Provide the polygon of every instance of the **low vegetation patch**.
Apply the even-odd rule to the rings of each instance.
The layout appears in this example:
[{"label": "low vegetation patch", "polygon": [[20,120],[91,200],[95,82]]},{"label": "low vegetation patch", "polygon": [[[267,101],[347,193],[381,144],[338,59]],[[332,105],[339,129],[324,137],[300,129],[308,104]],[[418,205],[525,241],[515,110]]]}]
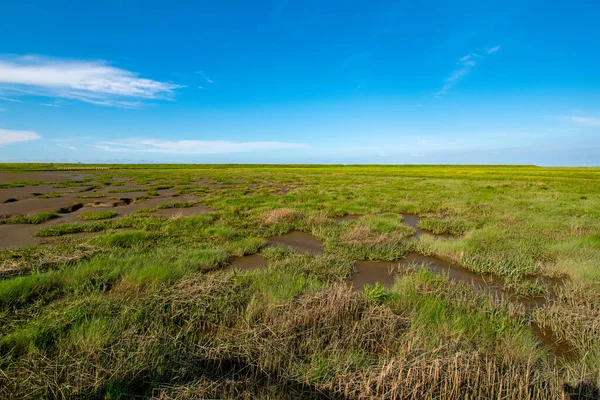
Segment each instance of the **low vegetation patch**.
[{"label": "low vegetation patch", "polygon": [[[136,182],[147,198],[161,196],[127,216],[115,218],[113,209],[82,210],[80,223],[49,224],[36,232],[41,244],[0,251],[0,398],[246,398],[523,399],[538,400],[593,395],[600,385],[599,311],[600,307],[600,192],[599,169],[502,166],[364,166],[122,165],[90,172],[86,187]],[[195,205],[157,192],[168,187],[177,192],[202,194],[202,204],[218,212],[171,219],[156,210]],[[240,257],[249,256],[249,269],[230,268]],[[431,234],[415,235],[416,214],[422,217],[418,227]],[[425,266],[420,260],[447,260],[447,264]],[[15,228],[26,232],[37,228],[3,226],[6,236]],[[62,168],[58,165],[27,165],[29,169]],[[349,214],[361,216],[341,221],[332,217]],[[114,200],[120,207],[134,199]],[[401,261],[406,255],[417,261]]]},{"label": "low vegetation patch", "polygon": [[117,216],[118,214],[117,212],[111,211],[88,211],[90,212],[85,212],[81,213],[78,215],[78,219],[85,221],[91,221],[109,219]]},{"label": "low vegetation patch", "polygon": [[277,223],[282,222],[290,222],[299,216],[298,211],[290,209],[284,208],[276,209],[265,212],[260,216],[260,220],[262,224],[268,225]]},{"label": "low vegetation patch", "polygon": [[63,195],[59,192],[50,192],[48,193],[40,194],[35,197],[39,198],[58,198],[62,196]]},{"label": "low vegetation patch", "polygon": [[102,193],[92,193],[88,194],[79,195],[76,197],[83,199],[87,199],[102,198],[106,197],[106,195]]},{"label": "low vegetation patch", "polygon": [[156,207],[159,209],[163,209],[182,208],[187,208],[195,206],[198,203],[195,201],[171,201],[173,202],[168,202],[160,204]]},{"label": "low vegetation patch", "polygon": [[49,212],[42,212],[37,214],[22,216],[16,216],[9,219],[0,220],[0,224],[40,224],[47,221],[58,217],[57,213]]}]

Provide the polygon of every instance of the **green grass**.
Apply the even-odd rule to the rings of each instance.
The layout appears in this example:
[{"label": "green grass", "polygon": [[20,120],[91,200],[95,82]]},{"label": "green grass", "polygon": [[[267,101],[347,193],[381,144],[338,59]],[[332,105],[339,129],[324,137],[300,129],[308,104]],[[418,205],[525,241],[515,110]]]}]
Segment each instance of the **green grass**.
[{"label": "green grass", "polygon": [[35,197],[39,198],[58,198],[62,196],[63,195],[59,192],[50,192],[48,193],[41,194]]},{"label": "green grass", "polygon": [[78,215],[78,219],[85,221],[91,221],[109,219],[114,217],[118,215],[119,214],[113,211],[91,211],[89,212],[83,212]]},{"label": "green grass", "polygon": [[[146,208],[119,219],[112,210],[80,213],[83,222],[42,227],[35,235],[50,244],[0,251],[0,397],[126,398],[130,397],[197,398],[292,398],[300,386],[308,397],[386,398],[562,398],[564,385],[577,386],[584,378],[599,386],[600,350],[596,332],[600,287],[600,168],[543,168],[531,166],[478,166],[112,165],[106,170],[92,171],[86,186],[117,186],[129,181],[146,187],[141,189],[113,189],[113,193],[146,192],[139,200],[160,196],[159,189],[201,195],[203,203],[215,213],[172,219]],[[397,261],[410,252],[439,257],[477,274],[494,276],[512,297],[502,300],[414,265],[400,268],[394,285],[387,287],[375,282],[355,292],[349,286],[356,260]],[[311,257],[288,248],[264,246],[271,237],[294,231],[309,232],[323,244],[324,254]],[[248,271],[227,269],[236,258],[258,253],[268,260],[268,266]],[[516,296],[552,296],[551,302],[526,310]],[[424,233],[417,241],[401,214],[417,214]],[[6,171],[61,168],[65,165],[6,164]],[[166,199],[155,208],[188,207],[197,203]],[[536,335],[531,323],[552,332],[552,341]],[[555,341],[571,349],[569,357],[557,356]],[[348,214],[362,215],[356,220],[337,222],[334,218]]]},{"label": "green grass", "polygon": [[171,201],[173,202],[168,202],[160,204],[156,207],[159,209],[163,209],[182,208],[186,208],[195,206],[198,203],[194,201]]},{"label": "green grass", "polygon": [[4,224],[8,223],[11,224],[39,224],[58,217],[57,213],[49,212],[41,212],[36,214],[24,216],[16,216],[12,218],[5,220],[0,221],[0,223]]}]

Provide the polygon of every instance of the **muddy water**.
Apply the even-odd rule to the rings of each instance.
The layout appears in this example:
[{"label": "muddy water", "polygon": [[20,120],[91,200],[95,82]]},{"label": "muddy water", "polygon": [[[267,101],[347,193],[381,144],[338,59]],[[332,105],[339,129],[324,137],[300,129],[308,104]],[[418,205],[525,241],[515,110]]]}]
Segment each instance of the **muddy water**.
[{"label": "muddy water", "polygon": [[531,327],[533,333],[542,343],[550,348],[555,357],[563,359],[569,359],[575,356],[575,350],[570,344],[565,341],[557,339],[554,333],[551,329],[546,328],[542,328],[536,324],[532,324]]},{"label": "muddy water", "polygon": [[294,231],[284,235],[269,238],[267,245],[276,246],[282,246],[291,248],[299,252],[315,255],[319,255],[323,253],[323,249],[321,243],[310,234],[304,232]]},{"label": "muddy water", "polygon": [[264,257],[258,254],[251,254],[253,255],[248,255],[235,259],[230,266],[226,268],[226,271],[240,270],[243,271],[250,271],[266,267],[268,262]]},{"label": "muddy water", "polygon": [[366,285],[374,285],[378,282],[387,288],[390,288],[394,283],[399,262],[369,261],[355,261],[355,272],[352,278],[351,283],[353,290],[358,291],[362,289]]},{"label": "muddy water", "polygon": [[446,275],[451,280],[468,284],[478,290],[483,291],[487,291],[501,298],[504,293],[502,283],[499,279],[492,276],[485,277],[463,268],[452,263],[436,257],[426,256],[414,253],[408,253],[402,261],[403,266],[411,264],[423,265],[429,270],[437,274]]}]

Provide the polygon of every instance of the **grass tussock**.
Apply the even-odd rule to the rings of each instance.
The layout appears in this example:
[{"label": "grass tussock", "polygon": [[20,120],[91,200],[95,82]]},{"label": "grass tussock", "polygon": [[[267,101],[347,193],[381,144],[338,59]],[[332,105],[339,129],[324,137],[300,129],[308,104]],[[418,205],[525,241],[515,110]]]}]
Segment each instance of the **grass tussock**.
[{"label": "grass tussock", "polygon": [[80,213],[77,218],[83,221],[92,221],[110,219],[115,217],[119,214],[116,212],[112,211],[108,210],[110,211],[92,211]]},{"label": "grass tussock", "polygon": [[55,218],[59,218],[57,214],[52,212],[41,212],[32,215],[18,216],[13,217],[9,219],[7,219],[0,221],[0,224],[40,224],[48,221]]},{"label": "grass tussock", "polygon": [[291,209],[281,208],[268,211],[261,214],[260,218],[260,222],[265,225],[269,225],[277,223],[286,222],[290,222],[297,218],[299,215],[298,211]]},{"label": "grass tussock", "polygon": [[187,208],[195,206],[198,203],[195,201],[171,201],[173,202],[168,202],[160,204],[156,207],[159,209],[164,209],[183,208]]}]

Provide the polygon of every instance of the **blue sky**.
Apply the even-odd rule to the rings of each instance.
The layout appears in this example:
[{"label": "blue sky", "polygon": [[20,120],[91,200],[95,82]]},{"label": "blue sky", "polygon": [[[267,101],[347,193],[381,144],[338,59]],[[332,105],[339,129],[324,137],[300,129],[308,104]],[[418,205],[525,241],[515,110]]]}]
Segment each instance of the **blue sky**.
[{"label": "blue sky", "polygon": [[3,2],[0,11],[0,161],[263,163],[509,163],[548,165],[600,165],[600,2],[590,1],[359,1],[274,0],[270,1],[116,1],[90,2],[24,0]]}]

